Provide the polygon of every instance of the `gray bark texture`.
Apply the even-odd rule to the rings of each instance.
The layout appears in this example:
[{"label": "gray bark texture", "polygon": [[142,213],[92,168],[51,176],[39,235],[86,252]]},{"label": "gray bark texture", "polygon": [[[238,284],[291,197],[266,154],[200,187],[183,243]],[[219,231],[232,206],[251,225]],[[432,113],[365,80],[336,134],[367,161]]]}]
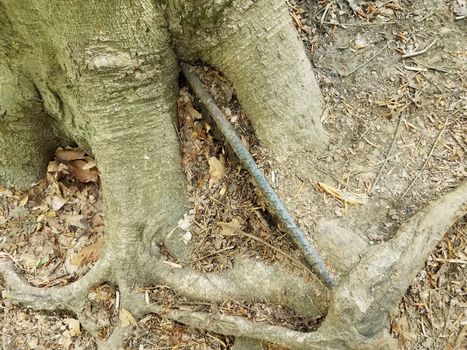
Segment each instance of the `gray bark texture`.
[{"label": "gray bark texture", "polygon": [[[179,60],[194,62],[200,60],[217,68],[231,81],[261,143],[279,158],[301,150],[323,150],[328,139],[321,124],[322,99],[309,62],[289,16],[286,2],[281,0],[168,0],[164,1],[86,0],[0,0],[0,182],[9,186],[25,187],[43,175],[50,155],[56,147],[77,143],[95,156],[100,171],[105,204],[106,250],[98,263],[81,279],[65,287],[43,289],[30,286],[14,269],[11,263],[0,259],[0,270],[8,287],[6,296],[28,307],[47,310],[66,309],[75,313],[86,330],[99,339],[99,327],[82,313],[89,289],[99,283],[110,282],[119,287],[123,306],[138,318],[147,313],[158,313],[172,320],[239,338],[236,348],[260,348],[260,341],[273,342],[292,349],[358,349],[392,348],[393,344],[386,330],[389,314],[429,253],[448,227],[465,212],[466,186],[462,186],[407,222],[387,244],[369,249],[367,244],[352,232],[326,224],[320,225],[315,237],[320,249],[335,265],[334,273],[340,282],[332,293],[318,281],[305,280],[279,266],[250,261],[238,261],[232,269],[221,274],[201,274],[187,267],[175,270],[163,263],[166,258],[157,246],[163,242],[172,255],[184,260],[187,255],[187,247],[173,235],[168,241],[167,235],[189,209],[175,125]],[[183,296],[203,301],[223,301],[227,298],[249,301],[263,300],[287,306],[304,317],[316,320],[327,316],[321,327],[314,333],[303,333],[234,316],[216,315],[165,308],[157,304],[145,305],[143,296],[133,290],[151,284],[165,284]],[[113,334],[98,346],[103,349],[117,349],[123,336],[132,330],[117,325]],[[433,222],[434,212],[447,214],[439,221]],[[335,250],[342,245],[351,246],[351,252]],[[388,255],[384,264],[379,257]]]}]

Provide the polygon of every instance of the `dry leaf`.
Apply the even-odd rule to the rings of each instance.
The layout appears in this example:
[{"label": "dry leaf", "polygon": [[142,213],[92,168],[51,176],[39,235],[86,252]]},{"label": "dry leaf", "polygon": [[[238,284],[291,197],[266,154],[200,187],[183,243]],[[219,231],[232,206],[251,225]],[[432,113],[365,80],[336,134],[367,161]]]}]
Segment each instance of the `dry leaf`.
[{"label": "dry leaf", "polygon": [[69,331],[65,331],[62,335],[58,341],[58,344],[61,345],[62,349],[67,350],[70,348],[73,343],[73,341],[71,338],[70,332]]},{"label": "dry leaf", "polygon": [[169,266],[175,268],[181,269],[183,266],[179,264],[169,261],[164,261],[162,262]]},{"label": "dry leaf", "polygon": [[54,172],[58,172],[59,170],[59,164],[58,162],[54,160],[55,161],[50,161],[47,168],[47,172],[51,173]]},{"label": "dry leaf", "polygon": [[136,325],[137,323],[137,322],[133,315],[127,310],[123,308],[122,308],[119,313],[119,320],[121,321],[121,325],[122,327],[126,327],[130,325]]},{"label": "dry leaf", "polygon": [[191,213],[185,213],[183,218],[178,221],[178,228],[182,229],[182,230],[186,231],[190,229],[193,221],[194,219],[194,215]]},{"label": "dry leaf", "polygon": [[193,120],[197,120],[202,119],[202,117],[201,113],[198,112],[191,104],[187,104],[186,106],[186,110],[192,118]]},{"label": "dry leaf", "polygon": [[12,191],[6,188],[2,187],[0,187],[0,196],[4,196],[3,195],[6,197],[12,197],[13,195]]},{"label": "dry leaf", "polygon": [[68,326],[70,333],[70,335],[71,337],[76,336],[81,334],[80,327],[80,322],[76,319],[71,318],[67,318],[63,320]]},{"label": "dry leaf", "polygon": [[416,338],[416,336],[410,331],[410,327],[408,317],[404,314],[392,327],[393,332],[398,336],[400,340],[405,343],[405,342]]},{"label": "dry leaf", "polygon": [[69,166],[69,171],[72,176],[78,181],[83,183],[94,182],[98,182],[99,174],[97,168],[94,167],[89,169],[87,168],[88,162],[81,160],[75,160],[70,162],[68,168]]},{"label": "dry leaf", "polygon": [[[63,228],[61,224],[60,226],[59,220],[56,218],[47,218],[46,222],[48,226],[51,229],[53,233],[59,233]],[[45,218],[43,216],[41,220],[37,219],[38,222]]]},{"label": "dry leaf", "polygon": [[223,195],[227,192],[227,188],[225,185],[224,188],[223,186],[219,192],[220,196],[225,196]]},{"label": "dry leaf", "polygon": [[167,234],[166,238],[170,238],[173,233],[178,228],[179,228],[184,231],[188,231],[191,227],[194,217],[193,212],[192,214],[191,211],[187,213],[185,213],[183,218],[179,220],[177,226],[168,233],[170,234]]},{"label": "dry leaf", "polygon": [[85,266],[98,260],[100,256],[105,244],[105,240],[103,238],[99,238],[97,241],[90,245],[85,247],[72,258],[70,262],[72,265],[82,267],[80,266]]},{"label": "dry leaf", "polygon": [[53,210],[51,210],[45,213],[46,217],[56,217],[57,215],[55,211]]},{"label": "dry leaf", "polygon": [[21,207],[24,207],[27,203],[29,199],[30,198],[26,195],[19,203],[18,205]]},{"label": "dry leaf", "polygon": [[353,193],[351,192],[339,190],[335,188],[325,184],[321,182],[318,182],[318,187],[330,195],[351,205],[366,204],[368,200],[368,196],[364,194]]},{"label": "dry leaf", "polygon": [[364,37],[360,34],[358,34],[353,44],[353,48],[356,49],[360,49],[368,46],[368,43]]},{"label": "dry leaf", "polygon": [[222,161],[218,159],[215,157],[210,157],[208,161],[209,167],[209,171],[210,179],[214,180],[218,180],[222,179],[225,175],[225,167]]},{"label": "dry leaf", "polygon": [[[74,226],[78,228],[82,228],[87,229],[89,226],[86,221],[83,215],[65,215],[64,218],[66,222],[70,225]],[[55,214],[54,217],[56,216]]]},{"label": "dry leaf", "polygon": [[91,157],[88,156],[84,158],[87,163],[88,164],[84,165],[82,169],[84,170],[88,170],[93,168],[97,166],[96,161]]},{"label": "dry leaf", "polygon": [[76,148],[74,149],[58,149],[55,153],[56,158],[57,158],[64,161],[72,161],[80,159],[84,159],[85,155],[85,153],[82,149]]},{"label": "dry leaf", "polygon": [[235,235],[236,231],[240,231],[242,226],[238,218],[234,218],[232,221],[228,222],[220,222],[216,223],[221,227],[221,234],[226,236],[230,236]]},{"label": "dry leaf", "polygon": [[53,195],[51,202],[51,206],[54,211],[58,211],[59,210],[65,205],[67,201],[62,197],[58,195],[54,196]]},{"label": "dry leaf", "polygon": [[182,237],[183,242],[187,245],[191,240],[192,238],[192,233],[189,231],[187,231]]}]

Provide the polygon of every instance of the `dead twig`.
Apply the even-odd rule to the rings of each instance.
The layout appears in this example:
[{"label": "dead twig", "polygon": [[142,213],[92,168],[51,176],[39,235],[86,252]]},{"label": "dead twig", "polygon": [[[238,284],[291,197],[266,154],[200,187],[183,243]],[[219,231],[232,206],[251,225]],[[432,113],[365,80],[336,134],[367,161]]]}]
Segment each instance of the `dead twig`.
[{"label": "dead twig", "polygon": [[465,153],[467,153],[467,148],[457,137],[451,130],[448,130],[448,131],[451,136],[461,148],[462,148]]},{"label": "dead twig", "polygon": [[408,192],[412,187],[423,171],[427,165],[429,160],[430,159],[439,140],[446,129],[446,128],[448,124],[448,118],[447,118],[443,127],[438,134],[438,135],[431,149],[422,166],[422,167],[411,182],[407,189],[404,192],[401,197],[403,198]]},{"label": "dead twig", "polygon": [[[381,175],[387,163],[394,148],[397,139],[399,134],[401,123],[402,125],[403,116],[402,112],[401,112],[394,136],[390,147],[387,153],[384,161],[372,185],[369,191],[369,193],[371,193],[375,187],[375,186]],[[403,110],[408,107],[409,103]]]},{"label": "dead twig", "polygon": [[408,58],[418,56],[423,54],[427,52],[437,41],[437,39],[435,39],[424,49],[419,51],[415,51],[408,53],[405,54],[401,57],[404,58]]},{"label": "dead twig", "polygon": [[359,141],[367,134],[365,133],[368,133],[377,122],[379,118],[377,116],[373,121],[370,126],[365,129],[365,130],[359,137],[356,141],[358,142]]},{"label": "dead twig", "polygon": [[356,4],[354,0],[346,0],[346,1],[354,13],[354,14],[358,13],[358,12],[360,9],[358,5]]},{"label": "dead twig", "polygon": [[386,44],[386,45],[363,63],[352,70],[348,72],[339,74],[343,77],[347,77],[354,73],[358,70],[366,65],[375,58],[381,53],[388,47],[389,43]]},{"label": "dead twig", "polygon": [[232,246],[228,246],[224,248],[216,251],[212,253],[205,255],[193,260],[188,261],[184,261],[182,262],[188,263],[192,263],[204,260],[205,259],[219,254],[228,250],[234,249],[236,247]]},{"label": "dead twig", "polygon": [[312,273],[313,273],[309,268],[302,263],[297,259],[291,256],[285,252],[278,248],[270,244],[262,239],[251,234],[250,234],[238,229],[234,229],[235,232],[239,233],[244,236],[254,240],[260,243],[277,252],[285,257],[294,263],[297,267],[306,269],[308,271]]},{"label": "dead twig", "polygon": [[323,14],[320,21],[321,23],[322,26],[323,24],[325,19],[330,8],[332,4],[332,2],[331,2],[326,5],[326,6]]}]

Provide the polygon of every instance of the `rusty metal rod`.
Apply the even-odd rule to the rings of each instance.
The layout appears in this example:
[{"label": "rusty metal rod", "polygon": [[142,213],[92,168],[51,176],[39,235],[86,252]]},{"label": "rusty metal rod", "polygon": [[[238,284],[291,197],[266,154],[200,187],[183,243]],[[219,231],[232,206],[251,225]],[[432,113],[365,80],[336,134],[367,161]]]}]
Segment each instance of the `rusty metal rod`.
[{"label": "rusty metal rod", "polygon": [[240,139],[231,125],[217,105],[214,99],[205,88],[193,68],[189,64],[182,62],[181,67],[182,71],[198,99],[205,107],[221,132],[238,157],[254,179],[261,190],[269,205],[290,234],[295,243],[304,255],[306,259],[311,266],[319,275],[326,285],[331,288],[333,287],[333,281],[322,259],[316,250],[295,223],[291,215],[278,196],[249,152],[243,145]]}]

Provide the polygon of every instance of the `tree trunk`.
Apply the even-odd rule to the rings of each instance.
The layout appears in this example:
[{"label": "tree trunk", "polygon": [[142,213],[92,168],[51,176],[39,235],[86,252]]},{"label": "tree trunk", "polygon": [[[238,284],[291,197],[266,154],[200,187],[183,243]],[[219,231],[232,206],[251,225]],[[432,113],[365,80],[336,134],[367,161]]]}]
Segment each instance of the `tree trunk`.
[{"label": "tree trunk", "polygon": [[[1,179],[5,184],[26,185],[43,174],[51,150],[59,144],[64,145],[64,135],[70,135],[74,141],[93,153],[100,169],[105,203],[106,229],[109,236],[108,253],[120,255],[122,265],[141,249],[146,253],[153,242],[160,242],[188,209],[175,127],[175,113],[178,70],[177,55],[186,60],[203,60],[220,68],[232,81],[261,141],[279,154],[283,154],[310,145],[304,141],[312,139],[315,146],[323,146],[326,137],[320,123],[321,97],[302,46],[288,16],[286,4],[282,1],[237,2],[223,1],[170,1],[166,4],[141,1],[129,4],[125,1],[87,1],[85,5],[81,3],[43,0],[32,3],[25,1],[1,2],[1,20],[7,28],[2,35],[2,79],[8,83],[3,85],[0,102],[8,114],[2,120],[0,150],[14,149],[14,152],[3,152]],[[184,256],[185,246],[175,239],[165,243],[175,255]]]},{"label": "tree trunk", "polygon": [[[150,284],[165,284],[184,296],[200,300],[221,302],[229,298],[249,301],[264,300],[289,307],[300,315],[313,319],[325,317],[329,303],[329,292],[319,282],[306,280],[280,267],[242,260],[226,273],[205,275],[186,268],[174,270],[164,264],[165,252],[157,247],[162,244],[174,256],[184,261],[188,252],[179,232],[169,235],[189,208],[175,124],[178,70],[179,60],[194,61],[201,60],[216,67],[230,79],[260,141],[277,157],[288,156],[301,150],[324,149],[327,137],[320,122],[322,99],[309,62],[289,16],[285,0],[210,0],[124,1],[0,0],[0,182],[8,185],[25,186],[44,174],[49,156],[56,146],[77,143],[95,156],[100,171],[105,204],[106,250],[97,265],[82,279],[66,287],[45,289],[31,287],[6,263],[0,260],[0,267],[13,299],[30,307],[52,309],[65,308],[76,313],[82,325],[95,335],[99,334],[96,326],[81,314],[89,290],[94,284],[107,281],[119,286],[123,306],[137,317],[152,311],[170,319],[204,329],[237,336],[254,349],[250,338],[262,339],[298,349],[326,348],[337,349],[387,346],[383,324],[367,325],[377,319],[374,303],[361,310],[357,306],[346,308],[353,280],[338,288],[333,298],[337,305],[329,310],[332,317],[318,333],[302,333],[276,326],[260,324],[238,317],[167,309],[158,305],[147,305],[133,289]],[[348,259],[369,282],[378,268],[375,256],[379,251],[375,249],[368,253],[368,261],[360,259],[362,251]],[[398,252],[405,260],[412,250],[400,248],[406,242],[404,230],[391,250],[394,261]],[[128,331],[118,327],[103,348],[119,348],[118,340]],[[453,209],[459,209],[465,201],[463,190],[447,200]],[[404,276],[391,297],[393,302],[407,286],[408,277]],[[451,211],[439,231],[462,214],[462,210]],[[365,325],[353,325],[345,315],[347,310]],[[391,266],[385,266],[385,274],[395,273],[399,267],[395,261]],[[348,264],[343,260],[337,264],[342,275],[348,271]],[[359,289],[368,297],[372,289],[363,282]],[[384,292],[378,289],[375,301],[384,300]],[[413,242],[420,245],[428,228]],[[387,318],[389,306],[385,305],[380,310]],[[363,251],[367,248],[363,242],[354,246]],[[340,258],[338,253],[328,255]]]},{"label": "tree trunk", "polygon": [[279,0],[239,1],[204,1],[196,0],[188,2],[176,0],[171,2],[169,16],[177,54],[185,60],[201,60],[219,69],[233,84],[240,102],[252,122],[256,135],[262,143],[279,156],[283,155],[288,156],[301,150],[323,150],[327,142],[327,137],[320,120],[322,109],[322,99],[319,88],[314,78],[310,63],[290,18],[285,1]]}]

